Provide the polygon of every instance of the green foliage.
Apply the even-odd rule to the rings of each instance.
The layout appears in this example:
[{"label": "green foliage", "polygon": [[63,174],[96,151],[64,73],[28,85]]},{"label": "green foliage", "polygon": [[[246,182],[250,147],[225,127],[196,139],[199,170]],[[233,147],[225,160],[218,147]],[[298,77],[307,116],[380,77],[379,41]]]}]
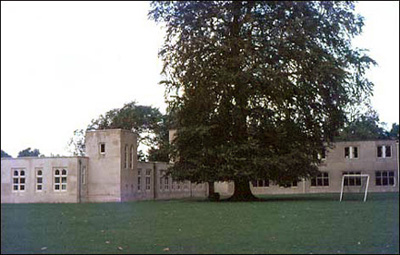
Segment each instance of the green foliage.
[{"label": "green foliage", "polygon": [[29,146],[27,149],[23,150],[18,153],[18,157],[39,157],[40,155],[40,151],[37,149],[31,150],[31,149]]},{"label": "green foliage", "polygon": [[399,124],[395,123],[392,123],[392,127],[388,134],[389,137],[392,138],[399,139]]},{"label": "green foliage", "polygon": [[366,104],[366,111],[364,112],[357,111],[350,115],[350,120],[345,124],[344,128],[340,130],[339,135],[334,139],[337,141],[343,141],[366,140],[389,139],[398,139],[398,124],[393,123],[390,132],[383,127],[385,123],[379,121],[379,116],[376,110],[375,110],[368,104]]},{"label": "green foliage", "polygon": [[[141,150],[139,150],[138,155],[139,161],[153,160],[154,161],[168,161],[168,153],[167,149],[168,137],[168,128],[167,117],[162,114],[159,109],[149,106],[136,105],[136,102],[131,102],[126,104],[121,108],[117,108],[109,111],[95,119],[93,119],[87,129],[88,130],[111,129],[119,129],[131,130],[138,134],[138,145],[143,144],[150,147],[148,156]],[[78,144],[79,149],[80,144]]]},{"label": "green foliage", "polygon": [[6,157],[12,157],[12,156],[5,152],[6,151],[1,150],[1,158]]},{"label": "green foliage", "polygon": [[381,123],[379,121],[379,117],[377,112],[370,107],[367,112],[358,116],[352,121],[345,126],[340,132],[338,137],[336,139],[339,141],[367,140],[384,139],[388,138],[387,133],[384,128],[380,127]]},{"label": "green foliage", "polygon": [[161,82],[166,88],[166,98],[169,103],[169,111],[174,114],[177,134],[171,153],[175,163],[171,170],[174,177],[194,181],[246,181],[261,178],[268,178],[284,184],[315,173],[319,161],[317,155],[323,148],[325,143],[329,144],[345,122],[346,107],[357,104],[371,94],[373,84],[364,77],[367,68],[376,63],[361,49],[354,49],[351,45],[351,39],[361,33],[363,18],[354,13],[354,4],[350,2],[292,2],[215,1],[191,2],[193,1],[161,2],[154,1],[148,16],[158,22],[162,22],[167,29],[166,39],[160,51],[160,56],[164,63],[163,73],[166,79]]},{"label": "green foliage", "polygon": [[74,132],[74,136],[70,138],[70,141],[68,142],[68,146],[71,153],[75,156],[85,156],[85,131],[82,129],[76,129]]}]

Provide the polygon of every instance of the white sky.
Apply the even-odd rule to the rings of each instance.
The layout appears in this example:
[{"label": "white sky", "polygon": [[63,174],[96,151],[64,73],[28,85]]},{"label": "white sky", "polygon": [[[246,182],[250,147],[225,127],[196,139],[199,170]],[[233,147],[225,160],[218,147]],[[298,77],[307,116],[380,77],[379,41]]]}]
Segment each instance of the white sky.
[{"label": "white sky", "polygon": [[[150,2],[85,2],[81,1],[59,2],[15,2],[1,1],[1,149],[14,157],[22,150],[28,147],[37,148],[45,155],[55,154],[68,155],[67,144],[75,129],[86,128],[90,121],[109,110],[122,107],[124,103],[136,100],[138,104],[156,106],[165,114],[164,88],[157,83],[161,80],[160,72],[163,65],[156,55],[162,44],[164,35],[160,27],[147,18]],[[370,56],[380,64],[368,71],[368,77],[376,84],[372,104],[380,116],[380,120],[388,123],[399,122],[399,2],[360,2],[355,9],[365,17],[364,34],[354,41],[358,47],[370,49]]]}]

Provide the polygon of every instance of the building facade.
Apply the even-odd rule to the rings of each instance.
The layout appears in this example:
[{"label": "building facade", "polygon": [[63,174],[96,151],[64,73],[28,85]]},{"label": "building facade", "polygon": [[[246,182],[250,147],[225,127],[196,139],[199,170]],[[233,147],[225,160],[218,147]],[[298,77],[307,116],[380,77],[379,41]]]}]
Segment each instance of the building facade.
[{"label": "building facade", "polygon": [[[86,132],[86,157],[39,157],[1,158],[1,203],[69,203],[92,202],[117,202],[139,200],[151,200],[193,197],[208,197],[208,184],[193,184],[188,181],[182,182],[177,182],[165,174],[169,163],[161,162],[137,162],[137,136],[133,132],[119,129],[91,131]],[[343,179],[345,191],[358,192],[365,189],[366,179],[357,176],[342,178],[342,174],[368,174],[370,178],[368,192],[399,192],[398,142],[391,140],[338,142],[321,156],[323,161],[319,167],[320,173],[316,176],[295,182],[289,187],[281,187],[268,180],[255,180],[250,183],[253,194],[335,193],[340,192]],[[227,182],[214,184],[215,191],[225,197],[233,194],[235,184]],[[173,140],[175,133],[171,131],[169,140]]]},{"label": "building facade", "polygon": [[[399,187],[398,142],[391,140],[378,140],[374,141],[363,141],[337,142],[322,155],[322,162],[319,167],[321,173],[309,179],[302,179],[297,182],[292,183],[291,187],[282,187],[269,180],[256,180],[252,182],[251,187],[253,194],[284,194],[307,193],[335,193],[341,191],[342,181],[344,182],[344,191],[351,192],[357,192],[364,191],[366,187],[366,178],[362,177],[346,177],[342,179],[343,174],[368,174],[370,178],[369,181],[368,192],[399,192]],[[215,183],[215,191],[226,196],[233,194],[234,188],[233,182]]]},{"label": "building facade", "polygon": [[39,157],[1,158],[1,203],[68,203],[91,202],[117,202],[148,199],[166,199],[188,197],[205,197],[208,189],[205,184],[196,185],[189,182],[175,182],[165,174],[169,164],[160,162],[137,162],[137,136],[133,132],[119,129],[106,130],[90,131],[86,132],[86,157]]}]

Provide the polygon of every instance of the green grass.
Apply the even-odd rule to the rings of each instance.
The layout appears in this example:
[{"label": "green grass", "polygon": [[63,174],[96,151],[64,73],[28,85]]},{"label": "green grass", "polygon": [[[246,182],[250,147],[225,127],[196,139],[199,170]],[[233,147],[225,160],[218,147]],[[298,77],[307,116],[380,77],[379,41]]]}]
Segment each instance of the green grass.
[{"label": "green grass", "polygon": [[399,253],[399,193],[377,194],[370,193],[365,203],[355,199],[339,202],[339,194],[289,195],[265,196],[266,202],[210,202],[190,200],[150,201],[119,203],[79,204],[1,204],[1,253],[164,253],[311,253],[315,254],[328,253]]}]

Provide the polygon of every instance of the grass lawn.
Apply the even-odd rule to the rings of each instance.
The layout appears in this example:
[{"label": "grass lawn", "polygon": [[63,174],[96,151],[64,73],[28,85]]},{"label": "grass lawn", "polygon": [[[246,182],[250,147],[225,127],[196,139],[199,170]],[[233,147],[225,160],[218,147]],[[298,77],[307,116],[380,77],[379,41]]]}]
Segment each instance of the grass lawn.
[{"label": "grass lawn", "polygon": [[399,193],[369,193],[367,202],[362,202],[362,195],[356,200],[338,201],[339,194],[290,195],[264,196],[267,201],[257,202],[210,202],[190,200],[149,201],[118,203],[68,204],[1,204],[1,253],[165,253],[311,253],[315,254],[328,253],[399,253]]}]

